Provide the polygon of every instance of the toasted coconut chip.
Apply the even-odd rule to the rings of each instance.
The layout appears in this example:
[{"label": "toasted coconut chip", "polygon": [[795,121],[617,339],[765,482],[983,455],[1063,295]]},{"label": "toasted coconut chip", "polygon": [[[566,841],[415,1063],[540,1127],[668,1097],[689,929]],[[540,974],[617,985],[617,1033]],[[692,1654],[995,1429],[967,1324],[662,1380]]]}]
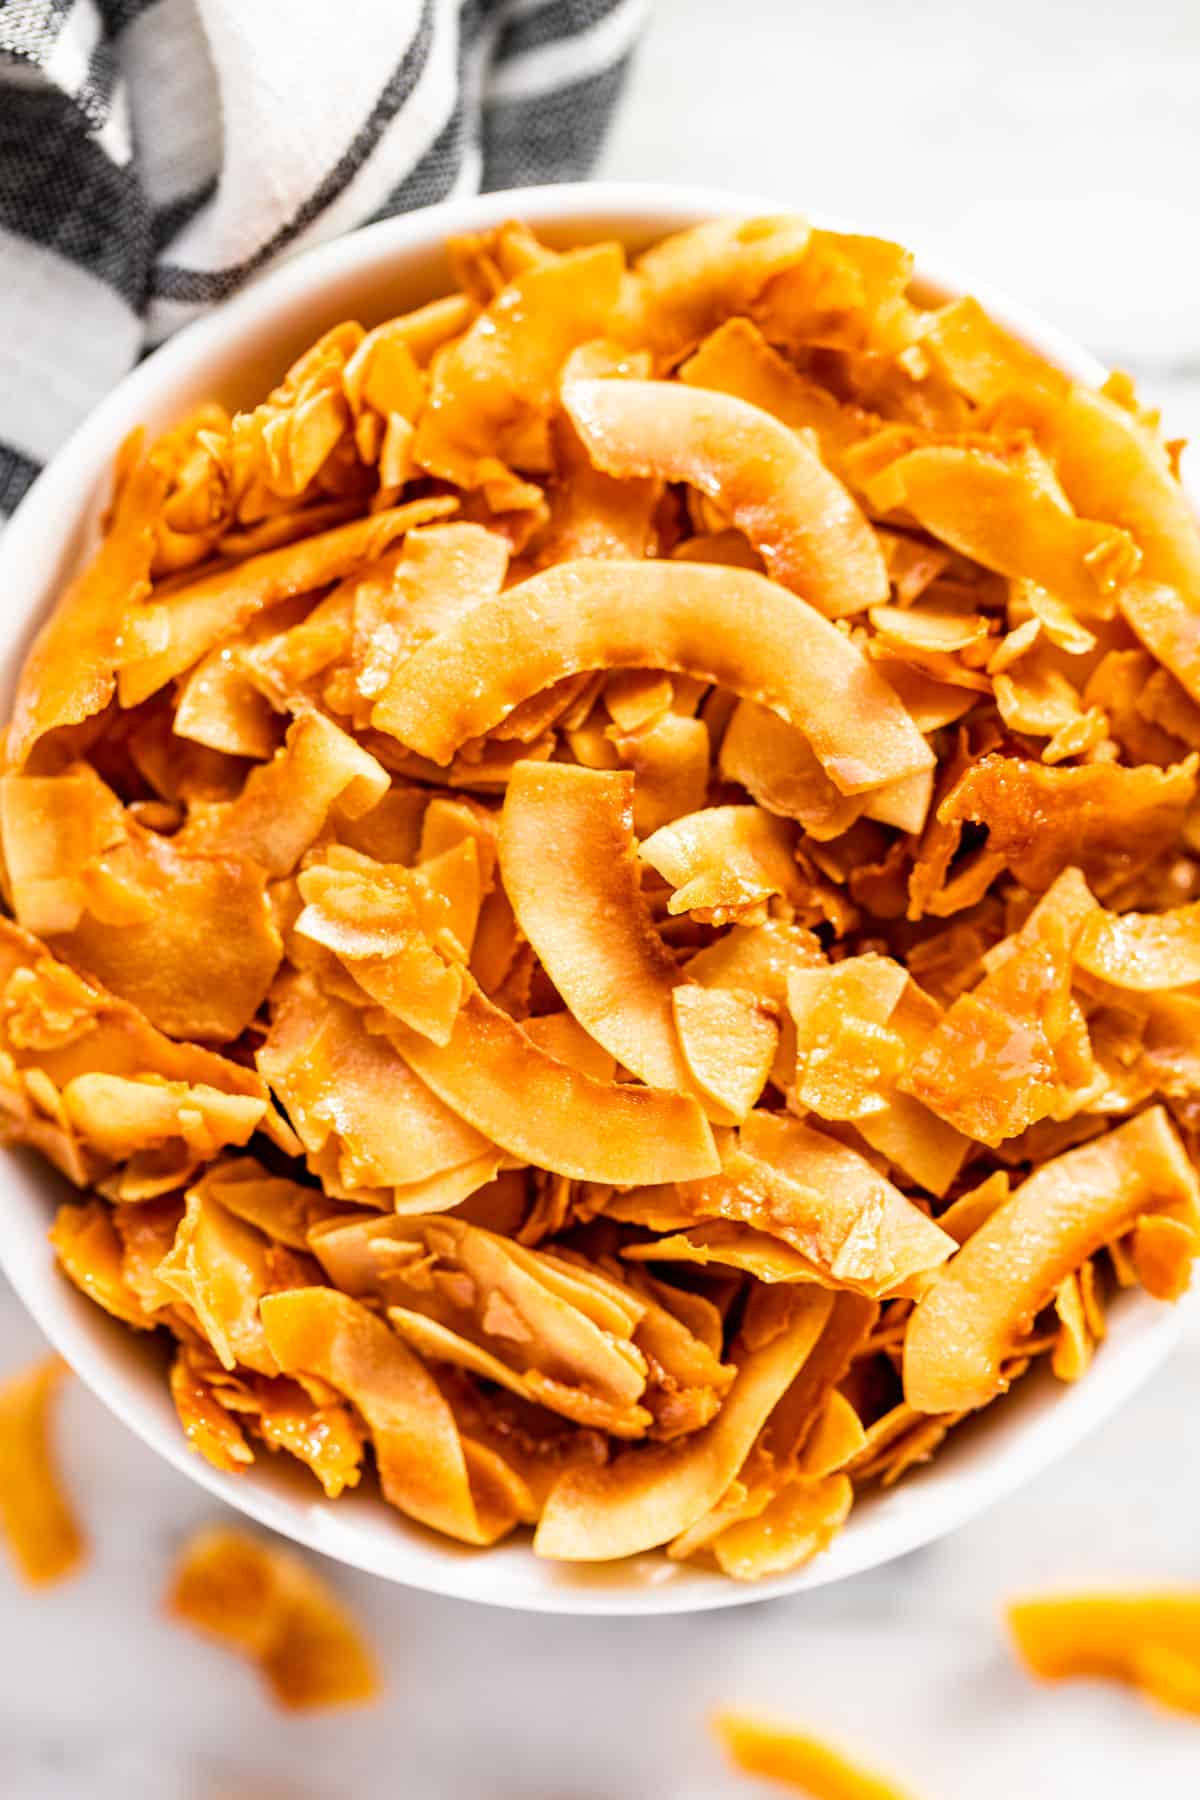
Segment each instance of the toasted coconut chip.
[{"label": "toasted coconut chip", "polygon": [[911,341],[917,316],[904,297],[914,268],[911,251],[881,238],[818,229],[812,232],[806,254],[770,283],[750,309],[770,339],[799,349],[811,343],[842,346],[884,356],[905,349]]},{"label": "toasted coconut chip", "polygon": [[308,1232],[319,1224],[342,1216],[342,1209],[326,1201],[320,1190],[271,1173],[252,1156],[224,1159],[207,1168],[195,1188],[210,1196],[237,1218],[257,1228],[275,1242],[300,1251],[308,1250]]},{"label": "toasted coconut chip", "polygon": [[536,1554],[572,1561],[605,1561],[647,1550],[678,1536],[715,1504],[739,1470],[759,1430],[815,1345],[833,1302],[818,1290],[779,1289],[756,1292],[750,1300],[740,1336],[730,1352],[737,1375],[715,1419],[677,1446],[630,1449],[603,1469],[576,1469],[564,1474],[549,1495],[534,1542]]},{"label": "toasted coconut chip", "polygon": [[1035,649],[1025,657],[1011,674],[994,674],[993,689],[998,711],[1011,730],[1031,736],[1056,737],[1071,727],[1077,728],[1083,715],[1078,689],[1061,673],[1050,656]]},{"label": "toasted coconut chip", "polygon": [[352,591],[354,685],[358,698],[369,706],[388,692],[399,667],[423,642],[447,628],[472,607],[500,591],[508,563],[508,545],[500,535],[474,523],[456,523],[428,527],[408,534],[399,550],[394,550],[355,582]]},{"label": "toasted coconut chip", "polygon": [[729,316],[746,310],[773,277],[803,257],[811,235],[807,221],[794,215],[748,219],[710,221],[661,240],[638,257],[622,303],[622,335],[651,347],[662,361],[670,361]]},{"label": "toasted coconut chip", "polygon": [[392,1199],[397,1215],[426,1214],[459,1208],[480,1190],[493,1183],[501,1169],[510,1166],[503,1152],[497,1148],[492,1148],[480,1155],[452,1169],[393,1189]]},{"label": "toasted coconut chip", "polygon": [[[88,1185],[112,1166],[104,1150],[111,1120],[99,1118],[97,1147],[87,1149],[77,1138],[63,1094],[70,1088],[78,1120],[86,1130],[94,1115],[87,1098],[103,1092],[106,1080],[119,1083],[114,1092],[133,1099],[132,1136],[118,1149],[136,1151],[121,1180],[138,1178],[143,1192],[152,1193],[184,1181],[200,1154],[210,1154],[219,1138],[246,1134],[263,1115],[264,1088],[256,1075],[194,1045],[177,1045],[154,1029],[138,1011],[52,960],[38,941],[7,921],[0,921],[0,1037],[7,1074],[0,1084],[1,1135],[9,1142],[31,1142],[50,1156],[77,1185]],[[142,1154],[141,1127],[162,1108],[160,1089],[172,1097],[146,1141],[151,1147]],[[189,1094],[198,1100],[200,1109],[184,1100]]]},{"label": "toasted coconut chip", "polygon": [[[820,1270],[812,1260],[781,1239],[739,1223],[723,1220],[691,1225],[684,1231],[672,1231],[651,1241],[623,1246],[621,1256],[634,1263],[671,1262],[703,1266],[718,1265],[741,1270],[768,1284],[783,1282],[805,1282],[820,1285]],[[645,1209],[636,1193],[627,1203],[619,1199],[606,1210],[612,1216],[660,1228],[674,1215]]]},{"label": "toasted coconut chip", "polygon": [[[633,775],[592,771],[566,765],[521,763],[516,766],[506,794],[499,841],[504,884],[520,925],[570,1011],[588,1033],[623,1065],[651,1086],[689,1093],[693,1085],[680,1047],[672,1013],[671,994],[683,978],[654,925],[640,886],[633,840]],[[557,887],[545,880],[542,860],[546,844],[554,845],[556,880],[571,899],[563,906]]]},{"label": "toasted coconut chip", "polygon": [[85,1557],[85,1542],[61,1486],[50,1439],[52,1408],[60,1381],[69,1372],[61,1359],[51,1356],[0,1383],[0,1532],[20,1575],[32,1585],[47,1585],[71,1575]]},{"label": "toasted coconut chip", "polygon": [[908,608],[879,604],[872,608],[869,615],[872,626],[891,654],[904,658],[909,651],[939,655],[950,655],[980,644],[988,635],[988,620],[978,613],[952,609],[932,603],[917,603]]},{"label": "toasted coconut chip", "polygon": [[975,298],[965,295],[928,314],[922,322],[920,345],[966,396],[981,406],[1011,398],[1014,392],[1055,401],[1065,396],[1069,385],[1066,376],[994,322]]},{"label": "toasted coconut chip", "polygon": [[1078,870],[1067,870],[1051,887],[1018,932],[994,949],[988,972],[970,992],[960,995],[936,1027],[912,1067],[901,1078],[901,1087],[947,1122],[973,1139],[994,1146],[1069,1105],[1068,1094],[1092,1080],[1094,1066],[1087,1026],[1071,993],[1075,944],[1097,907]]},{"label": "toasted coconut chip", "polygon": [[108,530],[92,561],[65,593],[35,641],[22,669],[8,731],[7,762],[16,770],[24,766],[43,737],[64,727],[76,726],[102,712],[114,696],[125,626],[150,591],[150,569],[155,547],[155,526],[166,491],[166,477],[161,470],[148,462],[135,469],[119,487]]},{"label": "toasted coconut chip", "polygon": [[1114,987],[1137,992],[1158,992],[1190,986],[1200,981],[1200,904],[1193,904],[1157,914],[1133,913],[1118,915],[1097,910],[1087,921],[1075,945],[1074,954],[1078,966]]},{"label": "toasted coconut chip", "polygon": [[336,808],[352,818],[369,812],[385,795],[391,782],[386,770],[345,732],[317,712],[299,717],[288,730],[286,741],[270,761],[250,774],[237,800],[193,807],[174,844],[183,853],[251,859],[275,879],[290,873],[325,826],[328,816]]},{"label": "toasted coconut chip", "polygon": [[85,873],[87,909],[74,930],[54,937],[55,952],[137,1007],[158,1028],[176,1037],[224,1042],[236,1038],[257,1012],[278,966],[281,945],[270,912],[262,870],[247,862],[230,858],[189,855],[129,819],[125,843],[89,865]]},{"label": "toasted coconut chip", "polygon": [[[467,919],[458,916],[450,898],[434,886],[435,864],[428,861],[421,870],[372,863],[351,853],[330,850],[328,862],[309,867],[299,876],[298,887],[305,904],[294,930],[330,951],[361,991],[414,1029],[443,1044],[449,1040],[466,981],[465,961],[478,913],[478,865],[473,841],[461,845],[473,879],[473,893],[465,895]],[[445,855],[461,861],[456,850]]]},{"label": "toasted coconut chip", "polygon": [[[654,516],[662,494],[662,484],[655,479],[619,480],[595,466],[569,417],[563,413],[552,422],[551,437],[555,474],[549,493],[550,510],[547,529],[538,541],[536,559],[540,567],[579,557],[644,557],[654,545]],[[568,359],[567,370],[590,374],[645,376],[648,372],[649,357],[615,351],[604,357],[605,346],[584,345]]]},{"label": "toasted coconut chip", "polygon": [[[338,711],[348,710],[350,697],[345,693],[347,664],[352,652],[353,600],[359,581],[351,576],[312,606],[306,596],[254,619],[233,643],[209,654],[212,658],[227,656],[274,711],[299,713],[322,704],[336,703]],[[382,564],[398,553],[394,551],[380,560]],[[196,669],[206,667],[207,657]]]},{"label": "toasted coconut chip", "polygon": [[475,1444],[492,1452],[511,1468],[528,1493],[530,1504],[526,1522],[536,1523],[550,1490],[566,1469],[582,1465],[601,1465],[609,1453],[602,1433],[576,1426],[546,1408],[494,1387],[483,1393],[473,1376],[445,1365],[438,1370],[439,1383],[462,1433]]},{"label": "toasted coconut chip", "polygon": [[[682,1260],[725,1261],[741,1267],[756,1258],[766,1280],[812,1280],[877,1297],[944,1263],[955,1243],[857,1152],[794,1118],[755,1111],[742,1127],[737,1145],[727,1148],[721,1175],[670,1189],[616,1197],[607,1209],[616,1217],[668,1232],[686,1226],[687,1238],[671,1248]],[[767,1246],[714,1231],[707,1221],[729,1220],[778,1239],[802,1258],[772,1258]],[[640,1247],[625,1254],[645,1255]]]},{"label": "toasted coconut chip", "polygon": [[811,1261],[821,1280],[875,1297],[944,1262],[954,1248],[953,1241],[855,1151],[790,1116],[754,1112],[740,1130],[738,1148],[726,1153],[722,1175],[679,1189],[680,1199],[695,1219],[732,1218],[781,1238]]},{"label": "toasted coconut chip", "polygon": [[671,710],[674,698],[674,684],[671,677],[658,670],[619,669],[605,679],[603,694],[605,707],[620,732],[632,733],[654,724]]},{"label": "toasted coconut chip", "polygon": [[254,1462],[254,1454],[236,1417],[222,1402],[214,1385],[209,1355],[203,1348],[185,1342],[180,1345],[171,1364],[168,1380],[170,1393],[188,1446],[216,1469],[229,1473],[239,1473]]},{"label": "toasted coconut chip", "polygon": [[284,1372],[319,1378],[347,1398],[363,1418],[373,1444],[384,1496],[399,1510],[461,1541],[478,1544],[495,1542],[516,1524],[516,1515],[493,1502],[495,1497],[484,1483],[477,1488],[452,1414],[431,1375],[393,1331],[358,1301],[333,1289],[314,1287],[266,1296],[261,1304],[262,1323],[271,1352]]},{"label": "toasted coconut chip", "polygon": [[137,1329],[150,1329],[158,1323],[126,1281],[122,1264],[122,1246],[112,1222],[112,1209],[101,1201],[93,1199],[79,1204],[66,1203],[59,1207],[49,1234],[61,1269],[78,1288],[110,1314]]},{"label": "toasted coconut chip", "polygon": [[329,1193],[350,1199],[361,1189],[389,1189],[443,1174],[488,1153],[489,1142],[433,1094],[386,1038],[368,1033],[359,1010],[316,988],[310,978],[291,977],[275,991],[270,1032],[257,1057],[259,1068],[281,1099],[313,1165],[315,1159],[333,1157],[333,1166],[319,1168]]},{"label": "toasted coconut chip", "polygon": [[793,825],[755,806],[720,806],[706,809],[662,828],[640,844],[639,855],[675,889],[668,906],[673,915],[690,911],[713,923],[760,923],[766,917],[766,902],[777,894],[792,905],[803,905],[810,887],[795,859],[796,835]]},{"label": "toasted coconut chip", "polygon": [[379,1680],[374,1661],[356,1627],[328,1587],[309,1566],[294,1555],[238,1531],[213,1527],[191,1536],[178,1560],[167,1601],[171,1614],[185,1624],[249,1659],[259,1670],[273,1698],[288,1710],[310,1710],[365,1703],[378,1696]]},{"label": "toasted coconut chip", "polygon": [[244,1434],[247,1430],[270,1450],[284,1450],[311,1469],[329,1499],[358,1483],[363,1456],[364,1433],[356,1418],[322,1382],[226,1372],[208,1347],[184,1343],[171,1369],[171,1392],[191,1447],[215,1465],[236,1472],[254,1458]]},{"label": "toasted coconut chip", "polygon": [[463,334],[440,351],[433,361],[429,397],[420,418],[412,455],[419,467],[468,489],[510,478],[508,466],[542,472],[550,466],[548,423],[562,363],[575,345],[604,335],[619,292],[624,260],[619,246],[601,244],[545,259],[517,275]]},{"label": "toasted coconut chip", "polygon": [[1121,592],[1121,611],[1148,650],[1181,681],[1193,698],[1200,699],[1200,672],[1190,620],[1200,592],[1200,541],[1192,508],[1155,436],[1139,418],[1108,395],[1074,383],[1065,401],[1053,410],[1050,428],[1055,466],[1065,492],[1079,510],[1130,532],[1142,552],[1142,578]]},{"label": "toasted coconut chip", "polygon": [[978,692],[949,682],[899,659],[873,651],[877,668],[922,733],[929,733],[956,721],[978,703]]},{"label": "toasted coconut chip", "polygon": [[799,1465],[804,1475],[816,1479],[832,1474],[859,1456],[866,1443],[866,1434],[855,1408],[840,1391],[835,1389],[829,1393],[806,1438]]},{"label": "toasted coconut chip", "polygon": [[124,1161],[139,1151],[157,1149],[178,1138],[196,1159],[207,1159],[227,1144],[244,1145],[263,1119],[267,1104],[265,1097],[226,1094],[215,1088],[166,1081],[154,1076],[131,1078],[95,1072],[75,1076],[62,1090],[63,1109],[72,1126],[83,1140],[114,1162]]},{"label": "toasted coconut chip", "polygon": [[847,1519],[853,1502],[853,1489],[849,1478],[836,1473],[818,1479],[792,1478],[775,1494],[757,1516],[731,1524],[717,1535],[710,1549],[722,1573],[738,1581],[754,1581],[801,1567],[827,1547]]},{"label": "toasted coconut chip", "polygon": [[235,634],[265,610],[298,595],[314,592],[346,576],[354,567],[381,554],[390,542],[408,529],[455,511],[456,501],[435,496],[368,516],[318,535],[294,542],[206,576],[141,611],[124,631],[119,683],[120,705],[135,706],[189,668],[221,641]]},{"label": "toasted coconut chip", "polygon": [[1016,879],[1034,892],[1046,890],[1065,867],[1075,863],[1101,894],[1135,863],[1146,862],[1177,841],[1196,788],[1196,757],[1191,757],[1169,769],[1146,766],[1130,768],[1101,764],[1069,768],[1047,768],[1016,757],[989,755],[967,769],[937,809],[937,820],[951,828],[966,820],[988,826],[988,851],[1002,857]]},{"label": "toasted coconut chip", "polygon": [[933,799],[933,770],[927,770],[886,785],[867,797],[864,816],[909,834],[919,834],[925,825]]},{"label": "toasted coconut chip", "polygon": [[897,1033],[888,1029],[888,1023],[909,981],[904,968],[890,958],[872,954],[850,958],[830,968],[793,970],[788,979],[788,1003],[797,1036],[795,1092],[799,1105],[832,1120],[858,1120],[886,1109],[887,1092],[905,1060],[905,1042]]},{"label": "toasted coconut chip", "polygon": [[1072,610],[1086,617],[1112,617],[1117,595],[1136,572],[1142,555],[1130,533],[1096,519],[1078,518],[1046,479],[1043,469],[1026,459],[1013,462],[981,450],[934,446],[914,450],[888,466],[869,488],[877,504],[903,507],[940,540],[999,574],[1030,579],[1058,595]]},{"label": "toasted coconut chip", "polygon": [[[6,795],[6,848],[21,874],[13,895],[19,906],[29,901],[46,930],[48,898],[56,915],[55,947],[64,957],[137,1006],[155,1025],[180,1037],[227,1039],[236,1037],[256,1011],[279,960],[280,945],[271,920],[261,871],[233,859],[181,854],[177,844],[143,827],[92,771],[81,764],[66,780],[70,790],[48,806],[31,789],[43,784],[15,777]],[[80,834],[65,827],[70,808],[94,822]],[[93,854],[72,868],[71,857],[90,840]]]},{"label": "toasted coconut chip", "polygon": [[198,1337],[202,1335],[198,1323],[188,1309],[158,1276],[159,1266],[172,1249],[185,1210],[183,1201],[173,1194],[133,1203],[118,1203],[112,1207],[112,1221],[122,1246],[121,1271],[125,1282],[148,1313],[158,1313],[157,1323],[177,1324],[182,1321]]},{"label": "toasted coconut chip", "polygon": [[671,997],[675,1023],[683,1056],[694,1085],[728,1119],[743,1121],[758,1100],[774,1065],[780,1034],[775,1018],[752,994],[725,988],[707,988],[690,981],[674,988]]},{"label": "toasted coconut chip", "polygon": [[786,1005],[789,974],[793,969],[824,966],[826,959],[818,939],[804,927],[770,918],[757,927],[736,926],[688,959],[683,969],[688,980],[705,986],[744,990],[781,1008]]},{"label": "toasted coconut chip", "polygon": [[1196,1229],[1200,1185],[1164,1109],[1154,1106],[1128,1122],[1043,1164],[975,1231],[914,1313],[905,1343],[904,1378],[906,1400],[923,1412],[938,1413],[980,1407],[1006,1388],[1002,1365],[1059,1285],[1096,1251],[1127,1231],[1143,1214],[1165,1212]]},{"label": "toasted coconut chip", "polygon": [[737,702],[721,742],[719,761],[722,775],[741,784],[765,811],[798,820],[813,839],[825,840],[837,837],[856,820],[863,808],[862,798],[844,795],[826,774],[803,733],[771,711],[750,701]]},{"label": "toasted coconut chip", "polygon": [[54,777],[7,775],[0,782],[0,820],[12,907],[24,928],[46,935],[75,929],[88,900],[82,872],[95,860],[124,842],[126,833],[122,806],[89,767],[82,766]]},{"label": "toasted coconut chip", "polygon": [[[734,317],[717,328],[676,372],[683,383],[729,394],[769,414],[794,430],[814,433],[824,462],[840,474],[845,450],[876,428],[878,422],[856,407],[840,403],[828,390],[804,375],[769,345],[756,325],[746,318]],[[888,564],[889,546],[880,536],[880,548]]]},{"label": "toasted coconut chip", "polygon": [[449,628],[411,658],[372,721],[424,755],[446,762],[466,740],[495,726],[520,701],[568,674],[587,668],[654,667],[691,674],[764,704],[804,732],[824,769],[843,791],[862,791],[933,765],[932,753],[893,693],[846,637],[796,596],[748,571],[647,562],[583,561],[561,565],[520,584]]},{"label": "toasted coconut chip", "polygon": [[191,1309],[224,1368],[231,1370],[240,1364],[270,1376],[278,1372],[267,1346],[257,1310],[260,1298],[276,1289],[303,1285],[317,1278],[311,1261],[270,1245],[266,1237],[225,1209],[204,1185],[190,1189],[172,1249],[155,1271],[158,1281]]},{"label": "toasted coconut chip", "polygon": [[635,733],[612,735],[621,762],[636,774],[633,798],[634,827],[639,834],[647,834],[703,806],[709,783],[710,738],[705,724],[699,720],[670,713],[653,724]]},{"label": "toasted coconut chip", "polygon": [[635,1186],[647,1181],[685,1179],[714,1170],[718,1162],[710,1130],[695,1099],[660,1089],[598,1082],[548,1055],[478,989],[466,993],[447,1046],[437,1046],[390,1020],[383,1025],[405,1059],[442,1100],[515,1157],[574,1178]]},{"label": "toasted coconut chip", "polygon": [[238,664],[230,649],[215,650],[195,665],[180,687],[172,726],[176,734],[228,755],[264,760],[273,756],[279,741],[278,717],[270,703]]},{"label": "toasted coconut chip", "polygon": [[938,1215],[938,1224],[953,1237],[960,1246],[1008,1199],[1011,1189],[1010,1178],[1006,1170],[996,1170],[976,1186],[960,1195],[945,1211]]},{"label": "toasted coconut chip", "polygon": [[344,1228],[315,1236],[315,1249],[330,1258],[329,1267],[344,1267],[349,1255],[356,1276],[366,1276],[369,1291],[389,1301],[388,1317],[402,1336],[428,1359],[455,1364],[578,1421],[626,1438],[643,1435],[654,1421],[642,1400],[650,1366],[634,1339],[647,1308],[627,1290],[597,1276],[590,1268],[568,1265],[453,1217],[409,1218],[394,1229],[390,1220],[362,1221],[357,1245]]},{"label": "toasted coconut chip", "polygon": [[1019,1655],[1033,1674],[1048,1681],[1088,1677],[1107,1679],[1131,1685],[1162,1704],[1193,1714],[1200,1710],[1200,1594],[1188,1589],[1168,1589],[1147,1592],[1064,1594],[1019,1600],[1007,1608],[1007,1619]]},{"label": "toasted coconut chip", "polygon": [[564,403],[594,463],[613,476],[685,481],[717,502],[763,557],[771,578],[807,599],[828,617],[837,617],[882,603],[888,595],[888,576],[874,532],[852,498],[804,438],[788,430],[766,412],[728,394],[668,382],[570,380],[564,387]]}]

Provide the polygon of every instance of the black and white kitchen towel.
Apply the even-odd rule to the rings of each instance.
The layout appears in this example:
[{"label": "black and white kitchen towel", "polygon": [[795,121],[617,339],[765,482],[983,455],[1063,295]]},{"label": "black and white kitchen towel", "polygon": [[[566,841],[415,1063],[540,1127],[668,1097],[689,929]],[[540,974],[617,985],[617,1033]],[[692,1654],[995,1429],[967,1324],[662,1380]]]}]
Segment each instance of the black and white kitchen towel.
[{"label": "black and white kitchen towel", "polygon": [[49,454],[142,352],[277,260],[366,222],[465,193],[585,176],[598,154],[649,0],[0,0],[0,513],[11,510]]}]

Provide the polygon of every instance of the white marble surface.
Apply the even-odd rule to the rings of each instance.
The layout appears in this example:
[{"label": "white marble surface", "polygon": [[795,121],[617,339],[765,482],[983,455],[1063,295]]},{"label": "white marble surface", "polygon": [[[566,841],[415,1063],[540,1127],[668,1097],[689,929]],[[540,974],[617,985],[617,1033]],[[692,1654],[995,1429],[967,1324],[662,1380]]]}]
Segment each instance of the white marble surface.
[{"label": "white marble surface", "polygon": [[[374,1637],[387,1673],[387,1698],[375,1711],[296,1723],[275,1716],[241,1666],[164,1622],[159,1604],[174,1545],[212,1506],[75,1389],[63,1409],[67,1460],[95,1545],[84,1577],[59,1591],[31,1597],[0,1567],[0,1797],[18,1800],[512,1800],[713,1800],[760,1790],[726,1776],[703,1728],[711,1706],[745,1697],[844,1735],[907,1781],[920,1800],[1121,1800],[1138,1791],[1183,1800],[1200,1793],[1200,1731],[1117,1692],[1087,1686],[1038,1692],[1012,1666],[997,1618],[1005,1595],[1050,1582],[1200,1578],[1200,1436],[1195,1427],[1200,1338],[1196,1333],[1163,1375],[1096,1438],[992,1515],[899,1565],[796,1600],[656,1623],[523,1618],[411,1594],[330,1569]],[[1200,10],[1193,0],[1151,0],[1101,9],[1091,0],[927,0],[918,8],[850,0],[826,8],[779,0],[661,0],[602,173],[629,178],[688,178],[748,188],[901,236],[1029,301],[1111,361],[1136,369],[1178,432],[1200,432],[1200,271],[1194,188],[1200,163]],[[37,1352],[38,1335],[11,1297],[0,1291],[0,1371]]]}]

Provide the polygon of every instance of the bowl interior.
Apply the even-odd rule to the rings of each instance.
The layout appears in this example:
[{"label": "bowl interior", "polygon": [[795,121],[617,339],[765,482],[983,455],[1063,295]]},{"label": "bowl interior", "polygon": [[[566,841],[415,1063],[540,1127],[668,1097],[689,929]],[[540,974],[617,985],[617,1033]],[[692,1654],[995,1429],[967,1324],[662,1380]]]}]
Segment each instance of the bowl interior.
[{"label": "bowl interior", "polygon": [[[307,1474],[282,1458],[261,1457],[247,1476],[225,1476],[187,1450],[164,1382],[164,1350],[110,1319],[59,1276],[45,1234],[56,1203],[70,1191],[54,1171],[26,1152],[8,1152],[0,1185],[0,1264],[43,1330],[101,1400],[160,1454],[226,1502],[286,1536],[362,1569],[427,1590],[508,1606],[575,1613],[652,1613],[718,1607],[815,1586],[880,1564],[951,1529],[1037,1472],[1115,1408],[1159,1363],[1180,1329],[1175,1314],[1138,1293],[1122,1294],[1112,1309],[1110,1334],[1085,1381],[1066,1389],[1043,1370],[1026,1378],[1003,1406],[961,1428],[934,1462],[891,1493],[866,1495],[832,1548],[807,1569],[747,1588],[656,1554],[613,1565],[565,1566],[540,1561],[521,1537],[484,1553],[460,1547],[404,1520],[368,1485],[329,1503]],[[633,250],[672,230],[711,216],[779,210],[755,198],[686,188],[579,185],[468,199],[377,225],[299,258],[176,338],[130,375],[89,418],[32,489],[0,542],[0,704],[6,714],[31,633],[95,537],[113,453],[124,435],[140,423],[157,432],[206,399],[236,406],[255,402],[314,337],[348,316],[370,325],[447,291],[451,280],[444,238],[520,215],[559,246],[616,236]],[[972,289],[1008,327],[1080,379],[1099,379],[1100,367],[1080,348],[993,294]],[[964,290],[944,272],[922,267],[920,285],[930,299]]]}]

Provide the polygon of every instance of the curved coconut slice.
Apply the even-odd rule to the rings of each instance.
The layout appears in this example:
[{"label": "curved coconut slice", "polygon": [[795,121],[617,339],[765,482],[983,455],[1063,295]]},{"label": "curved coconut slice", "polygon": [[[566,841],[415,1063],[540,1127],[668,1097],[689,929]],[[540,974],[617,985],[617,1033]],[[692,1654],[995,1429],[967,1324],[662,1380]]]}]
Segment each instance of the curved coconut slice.
[{"label": "curved coconut slice", "polygon": [[696,1099],[655,1088],[597,1081],[547,1054],[507,1015],[476,989],[466,994],[448,1043],[441,1047],[388,1019],[382,1026],[410,1066],[447,1106],[520,1160],[578,1179],[623,1186],[689,1179],[714,1172],[720,1165],[710,1129]]},{"label": "curved coconut slice", "polygon": [[841,617],[888,600],[888,574],[875,533],[851,496],[808,443],[768,413],[729,394],[675,383],[632,380],[573,380],[564,386],[564,404],[595,465],[619,479],[652,477],[688,483],[716,502],[761,554],[773,579],[804,597],[829,618]]},{"label": "curved coconut slice", "polygon": [[471,1480],[472,1471],[452,1413],[431,1375],[395,1333],[357,1300],[330,1288],[311,1287],[265,1297],[261,1305],[262,1325],[273,1356],[285,1372],[323,1380],[350,1400],[365,1421],[373,1442],[383,1492],[388,1501],[406,1514],[469,1544],[493,1543],[516,1523],[516,1515],[488,1505]]},{"label": "curved coconut slice", "polygon": [[[589,1034],[624,1066],[652,1087],[687,1092],[693,1090],[672,1017],[672,991],[683,978],[655,928],[641,890],[633,838],[633,774],[594,771],[570,765],[518,763],[505,796],[499,844],[504,885],[519,923],[569,1010]],[[547,879],[547,856],[553,857],[553,879]]]},{"label": "curved coconut slice", "polygon": [[494,728],[518,703],[566,676],[588,668],[649,667],[690,674],[765,705],[802,731],[827,774],[844,793],[864,791],[933,766],[934,755],[897,697],[866,657],[836,627],[798,597],[751,571],[703,564],[582,560],[544,571],[469,613],[412,655],[372,716],[372,723],[432,760],[447,763],[465,742]]},{"label": "curved coconut slice", "polygon": [[763,1425],[816,1345],[832,1307],[832,1297],[818,1289],[779,1289],[755,1291],[749,1303],[742,1332],[730,1355],[738,1373],[714,1421],[681,1442],[626,1452],[604,1468],[569,1470],[550,1492],[534,1543],[536,1554],[569,1561],[605,1561],[647,1550],[679,1536],[714,1506],[736,1475]]},{"label": "curved coconut slice", "polygon": [[1042,1165],[978,1227],[915,1310],[905,1339],[904,1384],[907,1403],[925,1413],[953,1412],[983,1406],[1007,1387],[1002,1365],[1038,1313],[1064,1281],[1101,1247],[1127,1231],[1143,1213],[1170,1212],[1194,1226],[1200,1219],[1200,1182],[1163,1107],[1155,1106],[1113,1130]]}]

